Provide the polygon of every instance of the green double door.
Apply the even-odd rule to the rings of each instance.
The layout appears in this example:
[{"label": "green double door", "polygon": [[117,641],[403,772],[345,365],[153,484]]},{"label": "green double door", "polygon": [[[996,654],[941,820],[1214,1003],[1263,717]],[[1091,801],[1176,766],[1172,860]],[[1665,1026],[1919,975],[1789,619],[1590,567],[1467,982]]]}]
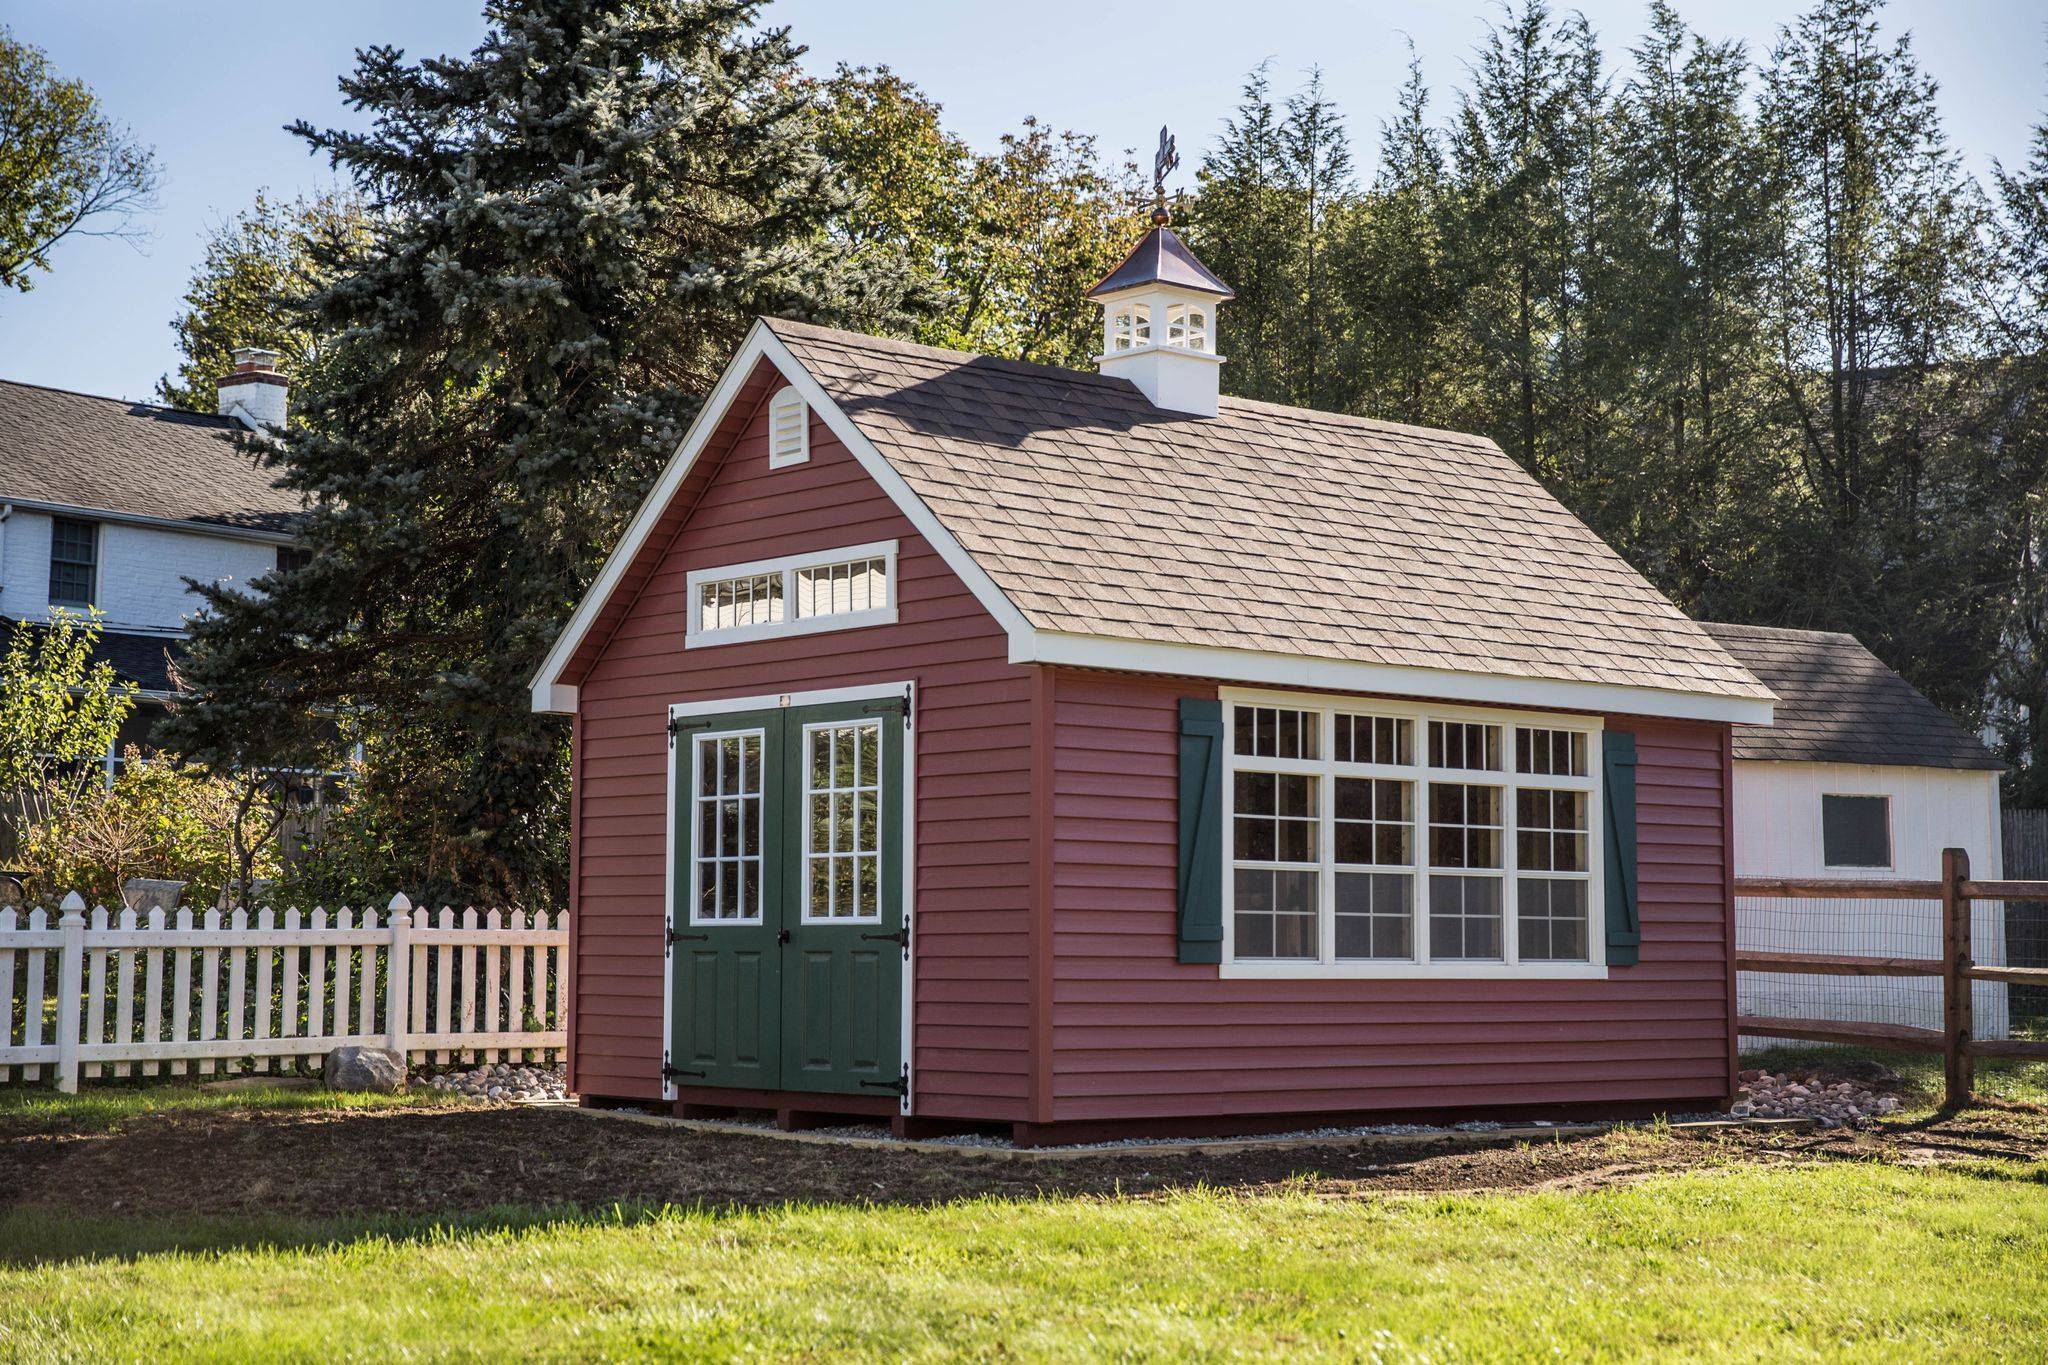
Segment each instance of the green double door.
[{"label": "green double door", "polygon": [[668,1074],[677,1084],[863,1095],[902,1094],[901,1001],[907,946],[902,899],[904,701],[889,698],[675,718],[670,723],[675,755],[674,903],[670,911],[671,1021]]}]

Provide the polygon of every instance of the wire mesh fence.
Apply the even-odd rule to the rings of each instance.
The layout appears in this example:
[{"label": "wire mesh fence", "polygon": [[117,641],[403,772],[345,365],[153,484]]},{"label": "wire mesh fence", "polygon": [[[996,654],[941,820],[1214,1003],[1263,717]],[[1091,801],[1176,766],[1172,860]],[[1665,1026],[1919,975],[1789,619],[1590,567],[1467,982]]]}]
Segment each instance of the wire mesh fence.
[{"label": "wire mesh fence", "polygon": [[[2048,880],[2048,810],[2006,810],[2003,815],[2005,876],[2018,880]],[[2004,930],[2007,959],[2011,966],[2048,968],[2048,901],[2012,901],[2006,903]],[[2014,984],[2009,991],[2010,1028],[2014,1037],[2048,1039],[2048,986]]]},{"label": "wire mesh fence", "polygon": [[1973,878],[1967,853],[1951,848],[1943,853],[1939,880],[1745,877],[1737,882],[1737,999],[1742,1049],[1766,1066],[1795,1068],[1802,1053],[1821,1071],[1846,1048],[1893,1059],[1910,1087],[1924,1089],[1930,1072],[1949,1104],[1980,1098],[2048,1104],[2048,1044],[2038,1037],[2032,994],[2048,983],[2048,970],[2011,961],[2011,939],[2033,931],[2034,897],[2048,896],[2048,878]]}]

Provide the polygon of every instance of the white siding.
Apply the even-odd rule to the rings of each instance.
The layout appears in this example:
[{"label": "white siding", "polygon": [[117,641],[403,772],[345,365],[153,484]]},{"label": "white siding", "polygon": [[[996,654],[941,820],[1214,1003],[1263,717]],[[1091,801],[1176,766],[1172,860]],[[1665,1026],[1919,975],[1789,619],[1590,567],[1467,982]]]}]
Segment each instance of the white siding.
[{"label": "white siding", "polygon": [[[188,576],[209,583],[228,579],[243,584],[275,568],[277,547],[271,543],[99,521],[96,604],[105,613],[108,630],[177,632],[201,604],[182,581]],[[40,620],[47,615],[52,516],[17,508],[0,528],[0,616]],[[79,513],[80,520],[94,520],[90,513]]]},{"label": "white siding", "polygon": [[[1969,852],[1973,875],[1991,879],[2003,875],[1998,773],[1940,769],[1813,763],[1737,761],[1734,765],[1736,875],[1808,879],[1876,877],[1939,879],[1942,849],[1957,846]],[[1940,928],[1937,904],[1843,900],[1778,901],[1737,898],[1738,948],[1939,958]],[[1739,1009],[1746,1014],[1873,1020],[1929,1027],[1939,1025],[1941,992],[1937,981],[1741,973],[1738,978]],[[1820,798],[1827,794],[1884,795],[1891,797],[1893,869],[1829,869],[1823,863]],[[2005,962],[2003,905],[1978,903],[1972,926],[1975,959],[1988,965]],[[1975,1001],[1978,1034],[1995,1038],[2007,1035],[2007,993],[2003,984],[1977,983]]]}]

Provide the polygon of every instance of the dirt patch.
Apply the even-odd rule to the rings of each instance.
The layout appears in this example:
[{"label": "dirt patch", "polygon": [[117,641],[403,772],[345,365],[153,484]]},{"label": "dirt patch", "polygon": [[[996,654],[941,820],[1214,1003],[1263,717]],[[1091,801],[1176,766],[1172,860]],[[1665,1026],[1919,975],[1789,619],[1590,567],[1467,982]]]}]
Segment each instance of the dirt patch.
[{"label": "dirt patch", "polygon": [[1736,1131],[1694,1138],[1634,1130],[1575,1140],[1456,1150],[1365,1142],[1349,1147],[1016,1161],[938,1152],[858,1149],[609,1121],[568,1112],[506,1107],[357,1111],[160,1113],[132,1119],[114,1131],[91,1134],[0,1128],[0,1206],[127,1216],[270,1214],[309,1216],[457,1214],[505,1204],[602,1206],[618,1203],[745,1206],[800,1202],[928,1203],[973,1196],[1147,1194],[1201,1183],[1250,1191],[1306,1182],[1329,1198],[1383,1193],[1592,1188],[1690,1168],[1738,1162],[1879,1158],[1921,1163],[2001,1156],[2038,1161],[2048,1155],[2048,1127],[2038,1119],[2001,1123],[1995,1112],[1948,1123],[1806,1135]]}]

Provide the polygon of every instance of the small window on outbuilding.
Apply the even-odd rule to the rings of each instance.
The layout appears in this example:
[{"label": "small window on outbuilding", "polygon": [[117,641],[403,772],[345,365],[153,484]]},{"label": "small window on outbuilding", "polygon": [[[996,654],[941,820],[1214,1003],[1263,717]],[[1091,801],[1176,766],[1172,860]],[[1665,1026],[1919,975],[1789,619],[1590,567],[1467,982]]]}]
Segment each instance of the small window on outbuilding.
[{"label": "small window on outbuilding", "polygon": [[809,413],[805,401],[794,387],[785,387],[775,395],[770,407],[770,468],[780,468],[805,463],[808,458]]},{"label": "small window on outbuilding", "polygon": [[1149,304],[1135,303],[1117,307],[1111,314],[1112,349],[1121,351],[1148,346],[1151,341],[1151,314]]},{"label": "small window on outbuilding", "polygon": [[1824,864],[1830,868],[1889,868],[1893,865],[1890,822],[1890,797],[1883,795],[1844,795],[1828,794],[1822,796],[1822,827]]},{"label": "small window on outbuilding", "polygon": [[281,577],[299,572],[310,565],[312,557],[311,550],[295,546],[278,546],[276,553],[276,571]]},{"label": "small window on outbuilding", "polygon": [[49,602],[55,606],[89,607],[94,599],[97,565],[97,523],[56,517],[52,522],[49,592]]}]

